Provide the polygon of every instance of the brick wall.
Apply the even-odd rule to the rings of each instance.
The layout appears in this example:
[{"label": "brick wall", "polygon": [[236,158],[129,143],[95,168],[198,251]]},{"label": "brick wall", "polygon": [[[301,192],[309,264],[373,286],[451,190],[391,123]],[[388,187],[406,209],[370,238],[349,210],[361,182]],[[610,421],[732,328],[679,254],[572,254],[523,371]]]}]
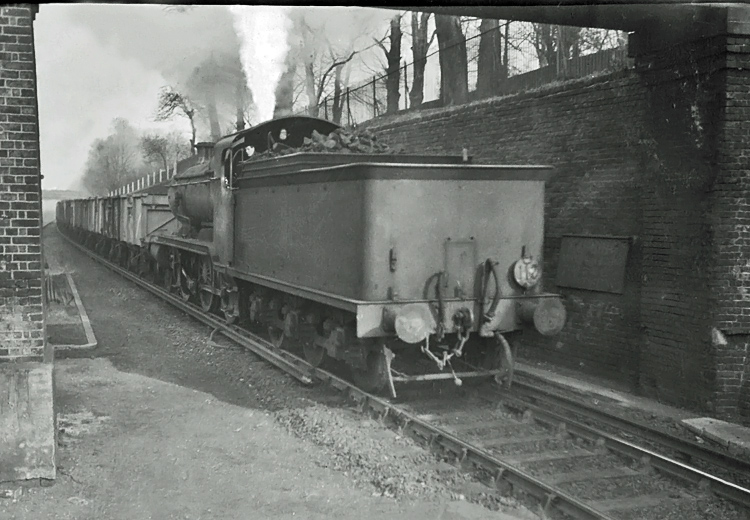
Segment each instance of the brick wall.
[{"label": "brick wall", "polygon": [[50,355],[45,350],[42,292],[41,243],[41,183],[39,157],[38,111],[36,93],[36,75],[32,25],[37,7],[24,4],[0,6],[0,360],[40,360]]},{"label": "brick wall", "polygon": [[[749,63],[742,62],[749,42],[724,36],[699,40],[638,57],[636,70],[462,106],[401,115],[373,121],[367,125],[393,144],[403,143],[412,152],[459,153],[466,146],[478,163],[544,163],[556,166],[556,174],[547,186],[544,264],[546,289],[563,294],[570,317],[565,329],[556,339],[527,335],[524,355],[619,380],[649,395],[671,403],[726,414],[736,413],[743,402],[750,410],[750,388],[743,390],[750,326],[750,252],[750,214],[746,151],[750,125]],[[561,238],[566,234],[634,236],[627,264],[624,295],[556,287],[555,281]]]}]

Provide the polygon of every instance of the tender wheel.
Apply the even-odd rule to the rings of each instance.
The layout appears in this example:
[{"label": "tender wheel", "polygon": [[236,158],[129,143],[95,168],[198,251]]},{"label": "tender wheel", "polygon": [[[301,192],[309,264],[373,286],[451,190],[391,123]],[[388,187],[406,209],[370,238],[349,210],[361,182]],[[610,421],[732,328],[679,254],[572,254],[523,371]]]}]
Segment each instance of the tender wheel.
[{"label": "tender wheel", "polygon": [[317,336],[317,332],[314,324],[303,321],[299,327],[299,336],[304,356],[308,363],[315,367],[319,367],[325,362],[327,355],[326,349],[315,344],[315,340]]},{"label": "tender wheel", "polygon": [[378,393],[382,391],[388,383],[389,370],[384,347],[379,347],[370,349],[367,355],[366,362],[366,368],[362,369],[354,367],[351,370],[354,383],[360,388],[366,392],[371,393]]},{"label": "tender wheel", "polygon": [[206,256],[201,258],[200,267],[200,273],[198,285],[198,289],[201,308],[205,312],[211,312],[216,310],[218,299],[212,291],[215,286],[215,281],[216,275],[210,258]]},{"label": "tender wheel", "polygon": [[325,349],[311,342],[307,342],[303,344],[303,351],[306,361],[315,367],[320,367],[325,361],[327,357],[327,353]]},{"label": "tender wheel", "polygon": [[284,330],[273,326],[268,326],[268,334],[270,341],[276,349],[281,349],[286,337]]}]

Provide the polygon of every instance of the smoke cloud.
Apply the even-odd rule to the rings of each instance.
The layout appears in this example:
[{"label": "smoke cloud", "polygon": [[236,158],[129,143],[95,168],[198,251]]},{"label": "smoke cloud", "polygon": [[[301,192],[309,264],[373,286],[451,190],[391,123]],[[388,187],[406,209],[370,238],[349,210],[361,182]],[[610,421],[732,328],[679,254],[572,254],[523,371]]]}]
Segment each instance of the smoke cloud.
[{"label": "smoke cloud", "polygon": [[280,6],[231,6],[230,10],[234,17],[234,27],[241,42],[240,55],[248,87],[252,93],[258,122],[272,119],[276,100],[275,96],[276,88],[285,68],[285,59],[289,48],[287,36],[291,28],[291,21],[287,15],[287,8]]},{"label": "smoke cloud", "polygon": [[[166,83],[190,98],[201,108],[197,122],[198,140],[210,140],[216,137],[216,133],[225,134],[233,131],[238,106],[251,102],[246,90],[240,55],[240,42],[232,29],[233,18],[226,6],[187,6],[177,10],[155,5],[87,4],[75,6],[80,16],[72,19],[73,23],[82,27],[95,36],[103,46],[116,48],[122,58],[138,60],[146,69],[160,73]],[[153,99],[144,100],[154,112],[156,108],[156,92]]]}]

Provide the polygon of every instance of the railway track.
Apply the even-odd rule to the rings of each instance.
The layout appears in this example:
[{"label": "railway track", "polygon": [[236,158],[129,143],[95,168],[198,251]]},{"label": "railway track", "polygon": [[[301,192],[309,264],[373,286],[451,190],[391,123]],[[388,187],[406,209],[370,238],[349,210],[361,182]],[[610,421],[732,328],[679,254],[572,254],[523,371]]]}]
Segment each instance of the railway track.
[{"label": "railway track", "polygon": [[534,378],[524,379],[523,375],[514,381],[514,394],[520,399],[547,409],[554,409],[587,423],[595,425],[605,430],[638,439],[642,442],[660,450],[669,452],[672,457],[687,464],[692,464],[726,475],[726,479],[747,486],[750,482],[750,460],[733,455],[722,449],[703,444],[653,427],[643,422],[627,419],[594,406],[589,406],[578,400],[562,395],[557,392],[546,390],[535,384]]},{"label": "railway track", "polygon": [[[502,494],[524,495],[540,506],[544,518],[566,517],[579,519],[702,518],[700,511],[718,511],[709,518],[750,519],[750,490],[685,462],[686,457],[712,464],[726,472],[749,474],[747,464],[706,448],[698,450],[680,438],[665,440],[631,423],[607,423],[610,428],[634,432],[652,446],[639,445],[575,419],[579,417],[596,419],[581,406],[530,390],[526,393],[502,393],[495,387],[476,384],[457,392],[454,387],[443,393],[439,384],[429,384],[403,393],[398,402],[367,394],[334,373],[312,366],[291,352],[280,350],[264,338],[212,315],[93,253],[60,232],[69,243],[93,259],[211,327],[289,374],[304,384],[318,382],[337,388],[362,411],[392,425],[476,476],[480,480]],[[662,454],[671,451],[680,455],[683,461]]]}]

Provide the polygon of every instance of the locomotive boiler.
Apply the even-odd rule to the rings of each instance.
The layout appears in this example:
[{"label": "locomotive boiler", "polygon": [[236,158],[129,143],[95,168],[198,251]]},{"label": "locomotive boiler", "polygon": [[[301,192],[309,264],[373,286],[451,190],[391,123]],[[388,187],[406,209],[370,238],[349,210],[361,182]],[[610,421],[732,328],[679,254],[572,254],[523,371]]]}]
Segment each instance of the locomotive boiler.
[{"label": "locomotive boiler", "polygon": [[[541,257],[544,233],[544,186],[553,169],[546,166],[475,165],[464,157],[369,153],[373,146],[343,147],[339,153],[309,152],[313,135],[332,141],[355,139],[330,122],[308,117],[287,117],[270,121],[200,147],[201,162],[170,180],[169,207],[181,226],[178,232],[153,232],[142,241],[164,286],[198,302],[207,311],[222,312],[228,321],[266,328],[277,348],[300,348],[309,362],[317,367],[330,357],[350,365],[355,381],[366,391],[392,390],[398,382],[451,378],[458,384],[467,377],[506,374],[512,366],[512,345],[524,329],[547,335],[559,333],[567,317],[559,297],[542,291]],[[434,367],[428,372],[401,361],[417,357]]]}]

